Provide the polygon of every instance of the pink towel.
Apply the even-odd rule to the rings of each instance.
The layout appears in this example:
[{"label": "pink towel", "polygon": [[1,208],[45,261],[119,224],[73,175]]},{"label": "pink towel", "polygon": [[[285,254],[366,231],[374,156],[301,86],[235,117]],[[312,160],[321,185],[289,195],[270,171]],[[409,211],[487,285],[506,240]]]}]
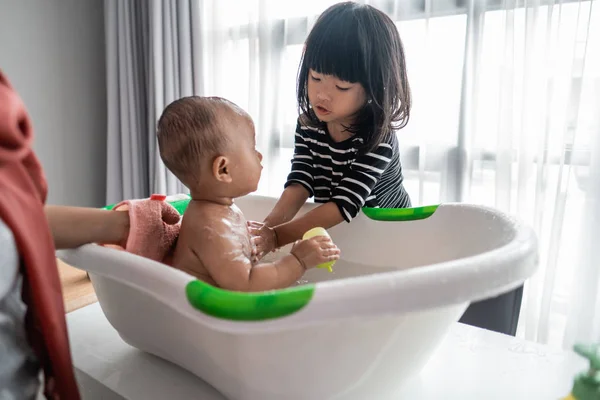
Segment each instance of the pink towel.
[{"label": "pink towel", "polygon": [[165,201],[166,196],[154,194],[148,199],[139,199],[122,201],[113,208],[115,211],[126,207],[130,217],[130,231],[126,245],[125,250],[134,254],[169,264],[178,236],[181,224],[181,217],[174,207]]}]

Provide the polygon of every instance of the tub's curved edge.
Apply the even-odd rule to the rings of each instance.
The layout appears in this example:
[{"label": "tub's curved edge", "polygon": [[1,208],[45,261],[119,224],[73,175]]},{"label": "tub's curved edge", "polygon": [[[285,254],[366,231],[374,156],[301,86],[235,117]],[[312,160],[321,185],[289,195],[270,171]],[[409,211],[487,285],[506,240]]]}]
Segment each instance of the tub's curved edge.
[{"label": "tub's curved edge", "polygon": [[[71,261],[77,261],[74,265],[86,266],[108,279],[120,281],[158,299],[175,311],[219,331],[240,334],[282,331],[332,321],[342,318],[418,312],[422,310],[448,306],[459,303],[476,301],[493,296],[517,286],[531,276],[536,269],[537,247],[527,228],[519,234],[518,239],[504,248],[495,250],[491,256],[481,255],[411,270],[397,271],[341,281],[322,282],[312,285],[310,292],[302,286],[273,291],[272,297],[264,296],[264,292],[258,293],[265,304],[287,292],[293,306],[281,307],[276,311],[271,310],[259,317],[223,318],[223,311],[216,311],[207,306],[198,308],[191,304],[185,292],[194,285],[195,279],[180,271],[170,271],[166,280],[159,279],[158,263],[145,259],[144,271],[152,273],[143,285],[139,280],[139,256],[93,245],[87,245],[79,249],[69,251]],[[111,262],[114,256],[118,256],[133,268],[119,268]],[[487,258],[493,258],[496,262],[481,262]],[[423,296],[423,293],[436,293],[436,296]],[[475,272],[473,267],[477,265],[484,267]],[[498,269],[498,258],[504,259],[501,265]],[[241,297],[252,297],[247,293],[240,293]],[[302,293],[296,298],[290,293]]]},{"label": "tub's curved edge", "polygon": [[[520,223],[515,217],[488,207],[462,204],[444,203],[439,208],[476,208],[480,211],[491,211],[496,217],[508,219],[515,225],[516,237],[506,245],[486,253],[407,271],[397,271],[356,279],[316,283],[311,290],[310,298],[304,302],[299,301],[288,311],[261,317],[223,318],[222,313],[207,306],[199,308],[191,304],[185,293],[181,292],[183,303],[177,304],[179,311],[199,319],[221,331],[250,333],[281,330],[338,318],[357,317],[361,315],[413,312],[457,303],[477,301],[496,295],[519,285],[530,277],[537,268],[537,241],[532,229]],[[423,293],[435,293],[435,296],[423,296]],[[280,289],[274,292],[279,294],[286,289]],[[434,212],[439,210],[436,205]]]}]

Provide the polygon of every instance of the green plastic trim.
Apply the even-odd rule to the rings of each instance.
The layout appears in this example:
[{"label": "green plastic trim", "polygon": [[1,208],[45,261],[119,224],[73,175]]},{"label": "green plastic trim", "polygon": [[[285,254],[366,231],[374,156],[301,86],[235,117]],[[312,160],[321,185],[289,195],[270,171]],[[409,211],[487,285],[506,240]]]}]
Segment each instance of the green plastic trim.
[{"label": "green plastic trim", "polygon": [[600,399],[600,344],[593,344],[589,345],[581,344],[577,344],[573,347],[575,352],[589,361],[589,368],[588,370],[577,375],[573,385],[571,393],[574,398],[578,400],[596,400]]},{"label": "green plastic trim", "polygon": [[433,215],[439,206],[440,205],[431,205],[427,206],[408,208],[378,208],[366,207],[362,208],[363,213],[372,220],[381,221],[408,221],[425,219]]},{"label": "green plastic trim", "polygon": [[237,321],[259,321],[283,317],[297,312],[309,303],[313,295],[315,288],[314,284],[310,284],[265,292],[256,292],[248,293],[231,291],[218,288],[199,280],[194,280],[187,284],[186,289],[187,299],[193,307],[207,314],[218,318]]},{"label": "green plastic trim", "polygon": [[182,199],[170,202],[169,203],[177,210],[180,215],[183,215],[188,206],[190,202],[191,198],[189,199]]}]

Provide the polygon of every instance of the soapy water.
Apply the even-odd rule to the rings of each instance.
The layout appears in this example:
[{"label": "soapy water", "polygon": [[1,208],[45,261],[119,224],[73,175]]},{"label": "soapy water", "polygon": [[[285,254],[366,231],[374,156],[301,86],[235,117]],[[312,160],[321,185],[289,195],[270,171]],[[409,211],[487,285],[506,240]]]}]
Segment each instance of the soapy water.
[{"label": "soapy water", "polygon": [[313,268],[307,271],[301,279],[294,285],[299,285],[304,284],[335,280],[347,278],[352,278],[388,272],[396,271],[400,268],[392,267],[383,267],[358,263],[343,259],[340,259],[332,266],[333,272],[329,272],[327,269]]},{"label": "soapy water", "polygon": [[[329,272],[327,269],[315,268],[310,269],[303,275],[304,276],[290,286],[298,286],[306,284],[348,278],[352,278],[381,273],[396,271],[400,269],[396,267],[383,267],[354,262],[341,258],[332,266],[333,272]],[[287,246],[270,253],[263,258],[260,262],[272,262],[287,255],[291,248]]]}]

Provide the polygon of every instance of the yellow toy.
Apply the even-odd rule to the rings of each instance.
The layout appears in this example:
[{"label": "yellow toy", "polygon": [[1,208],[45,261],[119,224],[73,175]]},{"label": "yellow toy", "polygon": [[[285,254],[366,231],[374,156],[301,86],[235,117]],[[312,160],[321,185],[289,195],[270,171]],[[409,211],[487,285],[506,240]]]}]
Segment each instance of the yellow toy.
[{"label": "yellow toy", "polygon": [[[326,230],[324,228],[320,227],[315,227],[306,232],[303,236],[303,240],[309,239],[316,236],[325,236],[330,238],[330,236]],[[334,261],[330,261],[322,264],[317,265],[317,268],[327,268],[329,272],[334,272],[332,271],[332,267],[335,263],[335,259]]]}]

